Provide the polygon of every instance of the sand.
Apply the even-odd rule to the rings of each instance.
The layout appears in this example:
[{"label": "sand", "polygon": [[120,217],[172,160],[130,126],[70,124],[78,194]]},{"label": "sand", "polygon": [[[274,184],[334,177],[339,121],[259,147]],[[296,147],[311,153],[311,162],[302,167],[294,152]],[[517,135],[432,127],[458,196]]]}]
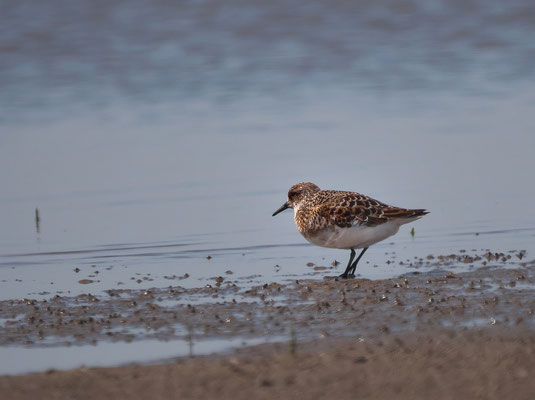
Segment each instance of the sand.
[{"label": "sand", "polygon": [[79,369],[61,372],[51,372],[14,377],[0,377],[0,392],[3,398],[14,399],[170,399],[323,399],[375,399],[379,398],[416,399],[532,399],[535,392],[535,338],[532,332],[523,330],[511,332],[486,329],[461,332],[441,331],[390,336],[386,335],[363,341],[339,339],[301,344],[292,355],[287,344],[251,348],[231,356],[181,359],[165,365]]},{"label": "sand", "polygon": [[[106,296],[55,297],[47,300],[20,299],[0,302],[0,318],[14,318],[0,328],[0,344],[43,346],[95,343],[101,341],[132,341],[155,338],[160,340],[183,339],[188,334],[198,340],[213,338],[283,338],[277,343],[244,348],[229,353],[164,360],[157,365],[134,365],[110,368],[81,368],[68,371],[50,371],[34,374],[0,377],[0,397],[8,399],[138,398],[245,399],[256,398],[386,398],[407,399],[500,398],[529,399],[535,392],[535,322],[533,314],[535,307],[535,261],[512,260],[501,254],[488,255],[489,264],[460,273],[449,272],[448,267],[462,259],[462,254],[439,258],[433,271],[412,273],[391,279],[375,280],[357,279],[353,280],[313,279],[248,287],[240,287],[227,278],[215,279],[214,284],[195,289],[185,289],[178,286],[140,290],[110,290]],[[191,332],[177,331],[176,326],[190,326]]]}]

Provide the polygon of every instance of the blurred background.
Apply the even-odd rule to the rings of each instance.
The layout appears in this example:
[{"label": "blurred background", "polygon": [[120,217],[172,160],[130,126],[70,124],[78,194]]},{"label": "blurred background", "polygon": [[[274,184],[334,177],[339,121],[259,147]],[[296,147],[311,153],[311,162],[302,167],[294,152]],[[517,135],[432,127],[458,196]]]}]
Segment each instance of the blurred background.
[{"label": "blurred background", "polygon": [[[290,212],[272,218],[271,213],[285,201],[288,188],[299,181],[313,181],[322,188],[358,191],[394,205],[429,209],[432,213],[416,223],[414,238],[406,225],[397,236],[372,248],[358,270],[364,278],[395,276],[407,272],[407,266],[382,264],[394,249],[399,260],[466,249],[502,251],[526,249],[535,255],[534,162],[535,136],[535,8],[531,0],[409,1],[194,0],[188,1],[4,1],[0,1],[0,287],[3,298],[56,291],[75,291],[81,275],[72,273],[73,268],[96,265],[127,267],[130,274],[151,272],[156,286],[164,274],[191,275],[180,284],[198,286],[207,278],[231,269],[239,276],[266,280],[307,275],[306,262],[330,264],[334,257],[345,263],[348,253],[309,246],[296,230]],[[140,287],[123,269],[103,272],[92,290],[113,286]]]}]

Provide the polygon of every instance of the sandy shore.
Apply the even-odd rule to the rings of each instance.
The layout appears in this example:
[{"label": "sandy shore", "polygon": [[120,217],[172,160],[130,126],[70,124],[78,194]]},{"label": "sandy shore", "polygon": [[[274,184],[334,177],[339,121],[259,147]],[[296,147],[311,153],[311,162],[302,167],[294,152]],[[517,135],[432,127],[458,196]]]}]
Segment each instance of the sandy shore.
[{"label": "sandy shore", "polygon": [[185,289],[178,286],[140,290],[111,290],[104,296],[55,297],[47,300],[20,299],[0,302],[0,317],[6,321],[0,328],[0,345],[58,346],[97,343],[101,341],[133,342],[144,339],[201,341],[212,338],[282,338],[278,343],[240,349],[229,354],[164,360],[158,365],[144,365],[109,368],[89,368],[0,377],[0,397],[14,399],[53,398],[235,398],[395,398],[399,399],[422,398],[444,399],[457,398],[531,398],[535,390],[535,327],[535,261],[495,253],[487,255],[487,265],[460,273],[451,272],[457,262],[474,262],[463,254],[437,258],[434,271],[424,273],[416,272],[400,277],[374,281],[362,279],[337,281],[330,279],[305,280],[243,288],[227,278],[216,278],[212,284],[196,289]]},{"label": "sandy shore", "polygon": [[87,398],[114,399],[124,398],[133,399],[207,399],[211,398],[226,399],[323,399],[383,398],[398,399],[531,399],[535,390],[535,337],[532,331],[517,330],[513,331],[485,329],[465,331],[460,334],[450,330],[402,335],[383,335],[377,338],[363,341],[335,339],[299,345],[293,356],[286,344],[270,345],[247,349],[232,356],[184,359],[165,365],[86,369],[44,373],[14,377],[0,377],[0,392],[3,398],[16,399],[83,399]]}]

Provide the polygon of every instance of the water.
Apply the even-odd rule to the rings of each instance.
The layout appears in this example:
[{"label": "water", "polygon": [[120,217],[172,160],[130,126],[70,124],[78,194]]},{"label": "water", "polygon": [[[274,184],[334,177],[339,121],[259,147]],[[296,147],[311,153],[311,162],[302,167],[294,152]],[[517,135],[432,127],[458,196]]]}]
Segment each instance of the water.
[{"label": "water", "polygon": [[[196,1],[146,3],[137,1],[89,2],[81,1],[0,2],[0,298],[49,297],[57,294],[97,293],[115,287],[202,286],[229,270],[244,284],[311,277],[307,262],[328,266],[335,258],[344,264],[350,252],[308,246],[296,231],[289,211],[272,218],[270,214],[284,202],[288,188],[297,181],[313,181],[322,188],[358,191],[398,206],[429,209],[432,213],[414,224],[415,238],[407,225],[394,237],[369,249],[357,272],[367,278],[398,276],[410,270],[405,266],[384,263],[394,252],[398,260],[455,252],[460,249],[527,250],[530,258],[535,254],[534,116],[535,94],[535,8],[530,1],[396,1],[356,2],[342,1],[292,2]],[[188,273],[188,279],[166,279]],[[95,281],[86,285],[77,283],[84,278]]]},{"label": "water", "polygon": [[142,359],[146,362],[156,363],[166,361],[173,357],[197,356],[210,354],[214,352],[228,351],[244,346],[252,346],[282,340],[281,336],[267,339],[243,339],[231,338],[196,341],[175,340],[169,341],[148,340],[129,343],[100,343],[93,345],[33,348],[29,347],[0,347],[0,354],[3,359],[10,360],[9,364],[0,363],[0,375],[13,375],[31,372],[38,372],[51,369],[60,370],[90,366],[108,367],[119,364],[124,365],[132,364]]}]

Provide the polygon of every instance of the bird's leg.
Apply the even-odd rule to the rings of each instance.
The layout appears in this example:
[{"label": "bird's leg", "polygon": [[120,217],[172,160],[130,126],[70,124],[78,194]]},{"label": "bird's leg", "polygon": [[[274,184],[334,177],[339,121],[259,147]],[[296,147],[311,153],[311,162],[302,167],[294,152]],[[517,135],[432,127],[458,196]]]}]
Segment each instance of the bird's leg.
[{"label": "bird's leg", "polygon": [[355,250],[351,248],[351,252],[349,261],[345,271],[343,271],[345,272],[338,277],[340,278],[347,279],[348,277],[348,272],[350,271],[352,264],[352,262],[356,254]]},{"label": "bird's leg", "polygon": [[[364,248],[355,261],[351,266],[350,271],[350,275],[354,275],[355,273],[356,268],[359,261],[368,248],[367,246],[366,248]],[[348,272],[348,270],[345,271]]]}]

